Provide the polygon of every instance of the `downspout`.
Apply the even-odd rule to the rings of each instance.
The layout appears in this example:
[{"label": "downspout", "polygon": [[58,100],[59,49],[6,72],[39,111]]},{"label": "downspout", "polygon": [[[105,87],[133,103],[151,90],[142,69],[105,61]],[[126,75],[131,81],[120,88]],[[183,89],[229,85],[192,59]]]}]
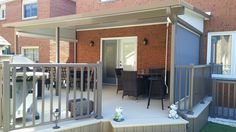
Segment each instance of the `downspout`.
[{"label": "downspout", "polygon": [[167,81],[167,77],[168,63],[168,48],[169,34],[169,22],[170,24],[169,18],[167,18],[166,31],[166,50],[165,54],[166,52],[165,57],[165,75],[164,80],[166,88],[167,88],[166,91],[167,95],[169,93],[168,88]]}]

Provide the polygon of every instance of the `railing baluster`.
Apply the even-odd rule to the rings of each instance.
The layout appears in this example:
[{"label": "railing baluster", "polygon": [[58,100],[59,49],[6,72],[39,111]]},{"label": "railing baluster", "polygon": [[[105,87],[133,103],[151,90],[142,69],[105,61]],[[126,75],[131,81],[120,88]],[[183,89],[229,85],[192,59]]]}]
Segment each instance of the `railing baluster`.
[{"label": "railing baluster", "polygon": [[35,125],[35,121],[36,111],[36,104],[37,106],[36,101],[36,89],[35,84],[36,86],[36,80],[35,73],[36,71],[34,67],[33,68],[33,83],[32,81],[33,85],[33,95],[32,99],[33,97],[33,102],[32,115],[32,121],[33,127]]},{"label": "railing baluster", "polygon": [[182,82],[181,84],[182,78],[182,72],[181,74],[182,70],[182,67],[180,67],[179,70],[179,82],[178,86],[179,84],[178,91],[178,96],[179,104],[178,102],[178,107],[179,109],[182,103],[181,98],[181,93],[182,87],[181,86]]},{"label": "railing baluster", "polygon": [[188,92],[187,94],[188,88],[188,69],[189,68],[185,67],[185,86],[184,90],[185,88],[185,93],[184,106],[184,110],[187,110],[187,107],[186,109],[187,105],[187,100]]},{"label": "railing baluster", "polygon": [[49,85],[50,89],[50,121],[54,120],[53,119],[53,81],[54,79],[53,74],[55,67],[51,67],[50,70],[50,76],[49,74],[50,78],[50,87]]},{"label": "railing baluster", "polygon": [[80,87],[80,101],[81,99],[80,104],[80,116],[83,116],[83,101],[84,103],[83,99],[83,95],[84,83],[84,67],[81,67],[81,75],[80,84],[81,82]]},{"label": "railing baluster", "polygon": [[41,109],[42,113],[41,118],[41,123],[44,123],[44,117],[45,113],[44,115],[45,111],[45,69],[43,65],[42,70],[42,74],[43,72],[42,79],[42,85],[41,89],[42,95],[42,111]]},{"label": "railing baluster", "polygon": [[234,82],[234,88],[233,86],[234,90],[234,113],[233,111],[234,115],[234,119],[236,119],[236,109],[235,111],[236,107],[236,82]]},{"label": "railing baluster", "polygon": [[68,108],[69,102],[68,104],[69,96],[69,76],[70,74],[69,67],[66,67],[66,118],[68,118]]},{"label": "railing baluster", "polygon": [[225,102],[224,98],[225,92],[224,93],[225,87],[225,83],[223,83],[222,86],[223,86],[222,89],[222,117],[224,117],[224,111],[225,103],[224,100]]},{"label": "railing baluster", "polygon": [[90,94],[90,67],[87,67],[87,91],[86,89],[87,93],[87,115],[89,115],[90,107],[89,108]]},{"label": "railing baluster", "polygon": [[93,105],[94,111],[94,115],[96,112],[96,108],[97,102],[96,104],[97,96],[97,90],[96,86],[97,80],[97,74],[96,67],[94,67],[93,81],[93,93],[94,97],[93,102],[94,100],[94,107]]},{"label": "railing baluster", "polygon": [[12,115],[13,113],[12,117],[13,125],[12,123],[13,128],[15,128],[16,122],[16,67],[13,67],[12,74],[12,96],[13,104],[13,108],[12,113],[13,111]]},{"label": "railing baluster", "polygon": [[23,67],[23,91],[22,89],[23,93],[22,95],[23,105],[23,119],[22,117],[23,123],[23,127],[27,126],[26,125],[26,90],[27,92],[28,88],[26,88],[26,67]]},{"label": "railing baluster", "polygon": [[230,90],[231,88],[230,87],[232,83],[229,83],[228,86],[228,90],[227,88],[228,94],[228,105],[227,103],[228,108],[227,108],[228,110],[227,115],[229,119],[230,116],[230,109],[229,111],[230,107],[230,94],[231,96]]},{"label": "railing baluster", "polygon": [[76,118],[76,109],[77,105],[76,100],[76,85],[77,81],[76,83],[77,79],[77,74],[76,76],[77,70],[75,66],[74,69],[74,80],[73,84],[74,82],[73,93],[74,93],[73,102],[74,106],[73,107],[73,116],[75,120]]},{"label": "railing baluster", "polygon": [[214,113],[212,113],[214,117],[216,114],[216,93],[217,85],[216,80],[213,80],[212,90],[213,104],[212,109],[213,107],[213,111],[212,112]]},{"label": "railing baluster", "polygon": [[[216,103],[218,107],[220,105],[219,104],[219,83],[217,81],[216,86],[217,84],[216,89]],[[219,113],[219,111],[217,106],[216,108],[217,108],[216,110],[217,116]]]}]

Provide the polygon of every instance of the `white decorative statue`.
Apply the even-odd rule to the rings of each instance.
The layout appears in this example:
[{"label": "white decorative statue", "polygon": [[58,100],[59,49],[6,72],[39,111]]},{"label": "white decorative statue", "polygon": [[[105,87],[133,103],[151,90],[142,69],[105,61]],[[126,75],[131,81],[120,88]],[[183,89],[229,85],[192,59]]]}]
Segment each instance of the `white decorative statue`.
[{"label": "white decorative statue", "polygon": [[172,119],[178,119],[179,118],[179,114],[178,116],[177,111],[178,107],[176,105],[172,104],[169,108],[170,108],[169,112],[169,116],[168,117]]},{"label": "white decorative statue", "polygon": [[116,111],[114,116],[113,119],[115,121],[119,122],[124,120],[123,113],[123,108],[121,107],[119,107],[114,110]]}]

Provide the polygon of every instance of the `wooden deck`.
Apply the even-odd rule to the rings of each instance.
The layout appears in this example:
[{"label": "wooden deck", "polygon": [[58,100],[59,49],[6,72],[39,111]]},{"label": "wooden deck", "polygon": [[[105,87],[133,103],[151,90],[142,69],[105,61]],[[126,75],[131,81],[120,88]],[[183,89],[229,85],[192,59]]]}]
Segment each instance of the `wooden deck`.
[{"label": "wooden deck", "polygon": [[[30,131],[28,132],[35,131],[53,131],[76,132],[140,132],[144,131],[147,132],[158,132],[186,132],[186,125],[188,122],[181,118],[176,120],[168,119],[168,104],[169,104],[168,100],[164,100],[164,106],[165,110],[161,109],[161,100],[151,100],[151,104],[149,109],[146,108],[147,104],[147,97],[141,97],[137,100],[134,98],[126,96],[123,100],[122,97],[122,92],[116,93],[116,86],[109,86],[105,85],[107,86],[103,86],[102,107],[102,111],[103,119],[98,120],[93,118],[89,119],[76,120],[64,121],[58,122],[62,129],[54,130],[52,128],[53,124],[44,125],[32,128],[25,128],[24,130],[25,132]],[[116,107],[123,107],[124,111],[125,120],[122,122],[115,122],[112,120]],[[38,108],[39,114],[41,109],[41,103],[39,99],[38,104]],[[45,111],[45,120],[49,119],[47,116],[49,109]],[[62,109],[62,116],[65,116],[65,109]],[[57,104],[56,96],[53,103]],[[51,101],[46,99],[45,101],[47,102]],[[65,108],[63,102],[62,108]],[[14,131],[23,131],[21,129]],[[47,92],[45,96],[47,98]],[[30,125],[31,121],[28,122]],[[55,107],[56,109],[56,104]]]}]

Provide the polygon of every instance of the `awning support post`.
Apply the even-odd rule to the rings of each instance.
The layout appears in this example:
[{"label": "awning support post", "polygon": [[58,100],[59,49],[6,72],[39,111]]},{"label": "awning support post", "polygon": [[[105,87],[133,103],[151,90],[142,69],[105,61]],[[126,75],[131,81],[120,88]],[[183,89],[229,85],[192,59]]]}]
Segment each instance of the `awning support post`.
[{"label": "awning support post", "polygon": [[[60,29],[58,26],[56,29],[56,34],[55,32],[56,36],[55,34],[56,39],[55,37],[56,43],[56,63],[60,63]],[[58,84],[59,80],[59,76],[58,67],[56,69],[56,91],[55,95],[58,96],[59,94],[59,88],[57,87],[61,84]]]},{"label": "awning support post", "polygon": [[56,39],[55,37],[56,43],[56,63],[60,63],[60,29],[58,26],[56,29]]},{"label": "awning support post", "polygon": [[16,29],[14,32],[14,38],[15,36],[14,41],[15,45],[15,49],[14,53],[15,55],[19,53],[19,48],[18,50],[19,46],[18,48],[18,42],[19,34],[18,36]]},{"label": "awning support post", "polygon": [[174,102],[175,88],[174,90],[175,77],[175,44],[176,34],[177,20],[177,16],[175,15],[173,16],[171,16],[171,23],[172,21],[171,28],[172,28],[171,35],[171,56],[170,60],[171,58],[170,67],[170,93],[169,91],[170,97],[170,104],[176,103]]},{"label": "awning support post", "polygon": [[74,63],[77,63],[77,42],[74,42]]}]

